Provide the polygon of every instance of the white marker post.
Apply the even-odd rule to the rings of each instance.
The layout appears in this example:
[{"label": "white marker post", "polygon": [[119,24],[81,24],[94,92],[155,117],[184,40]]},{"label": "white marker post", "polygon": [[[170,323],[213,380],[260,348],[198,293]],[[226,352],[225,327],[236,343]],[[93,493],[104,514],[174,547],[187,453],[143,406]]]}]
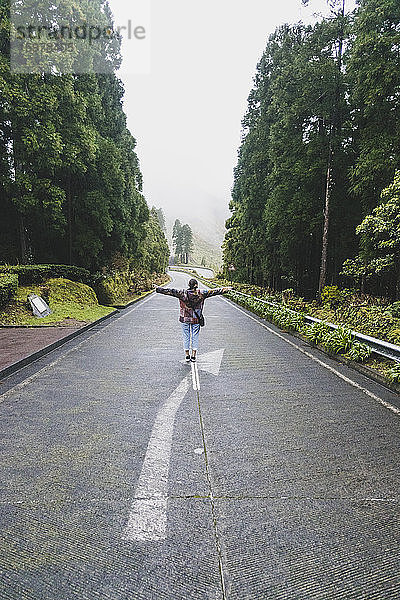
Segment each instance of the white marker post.
[{"label": "white marker post", "polygon": [[[128,520],[123,536],[125,541],[142,541],[146,542],[161,541],[166,538],[167,524],[167,511],[169,471],[172,443],[176,414],[189,389],[189,376],[186,376],[160,409],[156,417],[151,434]],[[199,359],[199,369],[218,375],[224,351],[223,349],[206,354]],[[193,389],[200,390],[200,382],[197,368],[193,369],[197,364],[192,364]]]}]

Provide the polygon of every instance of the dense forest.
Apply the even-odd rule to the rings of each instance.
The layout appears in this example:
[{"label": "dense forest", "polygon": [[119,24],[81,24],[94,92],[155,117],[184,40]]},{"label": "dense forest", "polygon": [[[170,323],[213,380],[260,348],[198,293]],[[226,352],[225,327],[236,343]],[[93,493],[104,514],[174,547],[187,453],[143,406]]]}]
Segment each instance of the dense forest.
[{"label": "dense forest", "polygon": [[[108,74],[97,74],[94,69],[86,74],[15,73],[10,70],[10,0],[0,0],[0,196],[1,209],[0,232],[0,262],[15,263],[64,263],[82,266],[94,271],[108,265],[116,255],[125,257],[133,266],[160,272],[165,271],[169,254],[167,242],[155,212],[150,212],[142,193],[142,177],[135,149],[136,143],[127,127],[122,105],[124,90],[115,72],[119,64],[119,43],[115,39],[105,50],[109,68]],[[93,0],[90,7],[97,15],[110,12],[106,1]],[[75,5],[70,2],[72,14]]]},{"label": "dense forest", "polygon": [[344,0],[330,0],[330,16],[311,26],[300,24],[282,26],[271,35],[257,69],[243,124],[243,136],[234,177],[231,205],[232,216],[228,221],[224,249],[225,270],[233,262],[236,280],[271,287],[275,289],[293,288],[300,294],[312,298],[327,284],[357,285],[372,293],[394,297],[400,294],[400,245],[399,214],[400,178],[396,171],[400,166],[400,3],[396,0],[360,0],[355,12],[348,14]]}]

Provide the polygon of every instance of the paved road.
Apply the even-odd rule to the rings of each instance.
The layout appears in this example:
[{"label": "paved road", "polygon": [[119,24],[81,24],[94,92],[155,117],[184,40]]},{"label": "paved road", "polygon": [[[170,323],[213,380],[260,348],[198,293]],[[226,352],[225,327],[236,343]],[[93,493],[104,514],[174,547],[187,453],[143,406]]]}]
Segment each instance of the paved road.
[{"label": "paved road", "polygon": [[[155,294],[102,326],[2,383],[1,414],[0,600],[164,600],[223,600],[396,599],[400,598],[399,559],[399,426],[398,397],[285,335],[219,297],[206,301],[207,326],[202,330],[199,366],[200,392],[193,391],[191,367],[183,365],[176,299]],[[175,273],[174,287],[182,287],[187,277]],[[365,391],[339,377],[348,377]]]}]

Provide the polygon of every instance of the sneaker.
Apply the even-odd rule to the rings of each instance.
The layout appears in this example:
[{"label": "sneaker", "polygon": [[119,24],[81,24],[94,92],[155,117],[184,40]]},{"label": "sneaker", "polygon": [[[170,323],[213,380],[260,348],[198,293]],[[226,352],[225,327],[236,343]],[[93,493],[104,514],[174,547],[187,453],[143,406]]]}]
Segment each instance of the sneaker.
[{"label": "sneaker", "polygon": [[185,356],[185,361],[186,363],[190,363],[191,361],[191,360],[190,356]]},{"label": "sneaker", "polygon": [[192,361],[190,362],[196,362],[196,356],[192,356],[190,360]]}]

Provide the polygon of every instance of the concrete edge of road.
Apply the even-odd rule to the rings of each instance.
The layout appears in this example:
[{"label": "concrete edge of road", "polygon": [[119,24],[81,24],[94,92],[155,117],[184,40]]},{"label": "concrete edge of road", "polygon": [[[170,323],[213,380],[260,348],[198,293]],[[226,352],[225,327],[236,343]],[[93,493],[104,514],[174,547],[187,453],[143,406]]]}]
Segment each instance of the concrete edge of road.
[{"label": "concrete edge of road", "polygon": [[68,342],[84,333],[108,319],[118,314],[125,309],[126,309],[142,300],[146,297],[154,292],[154,290],[150,290],[150,291],[135,299],[122,308],[114,310],[110,313],[93,322],[88,324],[74,332],[67,335],[47,346],[6,367],[0,371],[0,380],[13,374],[24,367],[32,363]]},{"label": "concrete edge of road", "polygon": [[[392,392],[393,392],[400,396],[400,386],[390,382],[383,376],[368,367],[339,355],[327,352],[323,347],[312,343],[306,338],[295,332],[277,328],[281,334],[296,338],[309,346],[309,347],[317,350],[327,357],[338,363],[346,366],[361,374]],[[226,300],[235,306],[239,306],[243,311],[248,312],[250,316],[257,319],[261,323],[265,322],[271,327],[276,327],[274,324],[261,317],[255,313],[233,301],[232,299],[226,297]]]}]

